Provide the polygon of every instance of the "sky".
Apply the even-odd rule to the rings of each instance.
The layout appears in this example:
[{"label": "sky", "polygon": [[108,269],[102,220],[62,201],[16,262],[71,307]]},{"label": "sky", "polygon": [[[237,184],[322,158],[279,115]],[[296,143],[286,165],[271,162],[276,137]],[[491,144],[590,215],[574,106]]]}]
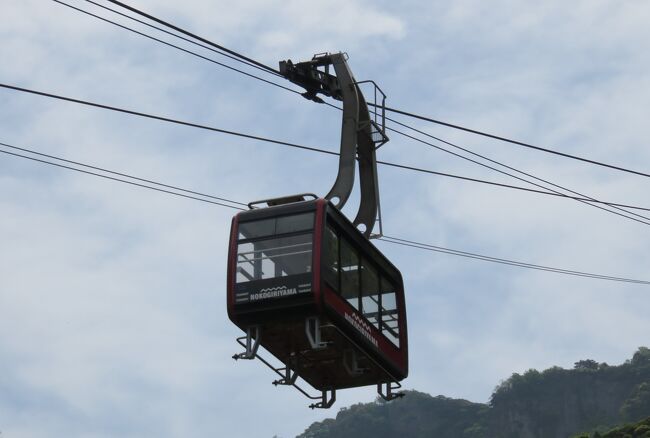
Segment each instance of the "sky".
[{"label": "sky", "polygon": [[[180,436],[293,437],[316,421],[335,416],[339,408],[375,399],[374,387],[341,391],[331,411],[308,410],[309,401],[291,388],[273,388],[271,372],[258,362],[232,360],[241,331],[228,320],[225,307],[225,265],[230,222],[235,210],[152,191],[0,154],[0,430],[3,437],[101,437]],[[389,106],[647,173],[650,167],[646,130],[650,100],[650,4],[640,0],[559,2],[454,0],[428,2],[344,0],[301,2],[297,1],[133,0],[131,4],[273,67],[282,59],[307,60],[315,53],[344,51],[357,80],[372,79],[387,93]],[[626,361],[640,345],[650,345],[650,287],[551,274],[375,242],[404,275],[409,328],[410,370],[404,388],[486,403],[495,385],[515,372],[559,366],[570,367],[581,358],[616,364]],[[0,18],[0,82],[335,151],[340,139],[340,113],[291,93],[157,43],[47,0],[3,0]],[[327,193],[336,176],[337,160],[327,156],[0,89],[0,142],[243,202],[300,192]],[[384,233],[436,245],[548,266],[647,280],[650,239],[645,225],[580,203],[379,166]],[[403,123],[597,199],[648,207],[648,179],[523,148],[395,115]],[[510,184],[523,183],[393,133],[378,153],[378,159]],[[74,6],[115,19],[113,14],[82,0],[68,0]],[[265,75],[207,51],[200,52],[220,62]],[[353,197],[343,211],[353,218],[358,197]]]}]

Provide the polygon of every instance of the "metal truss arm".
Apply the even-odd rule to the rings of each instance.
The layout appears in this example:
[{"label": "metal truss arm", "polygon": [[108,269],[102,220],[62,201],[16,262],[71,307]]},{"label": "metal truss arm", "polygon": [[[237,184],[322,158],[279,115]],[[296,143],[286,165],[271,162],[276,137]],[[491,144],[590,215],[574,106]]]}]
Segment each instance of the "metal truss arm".
[{"label": "metal truss arm", "polygon": [[[331,201],[340,210],[346,203],[354,186],[357,145],[357,140],[359,124],[360,100],[364,98],[359,95],[359,90],[343,54],[331,54],[331,61],[334,67],[342,95],[343,109],[339,165],[337,177],[333,186],[325,198]],[[364,110],[367,114],[367,105]]]},{"label": "metal truss arm", "polygon": [[359,209],[356,217],[353,222],[356,227],[363,225],[362,231],[367,238],[369,238],[376,222],[379,208],[379,192],[376,161],[375,144],[373,140],[373,131],[367,104],[363,95],[355,83],[361,103],[359,113],[359,127],[356,138],[359,170],[361,195]]},{"label": "metal truss arm", "polygon": [[[353,222],[368,239],[372,236],[372,231],[377,221],[381,222],[376,157],[375,150],[389,140],[385,134],[384,104],[386,96],[373,81],[356,82],[347,62],[347,56],[343,53],[315,55],[310,61],[293,64],[290,60],[280,62],[280,72],[289,80],[305,88],[304,97],[317,102],[324,102],[316,94],[323,94],[343,102],[343,109],[339,166],[337,176],[333,186],[325,197],[333,203],[338,209],[342,209],[350,197],[354,185],[356,160],[359,166],[361,197],[359,209]],[[371,83],[374,87],[374,98],[381,97],[381,104],[374,113],[374,118],[371,118],[366,101],[359,86],[364,83]],[[333,66],[336,76],[329,74],[330,65]],[[318,69],[324,67],[324,72]]]}]

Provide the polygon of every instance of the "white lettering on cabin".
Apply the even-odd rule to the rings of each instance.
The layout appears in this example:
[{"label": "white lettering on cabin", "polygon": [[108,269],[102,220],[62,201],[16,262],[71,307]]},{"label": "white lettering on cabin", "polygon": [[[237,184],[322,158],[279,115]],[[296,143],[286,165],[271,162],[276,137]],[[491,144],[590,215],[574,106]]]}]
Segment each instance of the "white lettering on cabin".
[{"label": "white lettering on cabin", "polygon": [[261,289],[259,293],[254,293],[250,294],[250,300],[253,301],[271,298],[281,297],[293,295],[296,295],[298,292],[296,288],[288,288],[285,286],[277,286],[279,287],[267,288]]},{"label": "white lettering on cabin", "polygon": [[351,324],[369,341],[377,348],[379,348],[377,339],[371,335],[370,327],[367,322],[359,317],[358,315],[345,312],[344,318]]}]

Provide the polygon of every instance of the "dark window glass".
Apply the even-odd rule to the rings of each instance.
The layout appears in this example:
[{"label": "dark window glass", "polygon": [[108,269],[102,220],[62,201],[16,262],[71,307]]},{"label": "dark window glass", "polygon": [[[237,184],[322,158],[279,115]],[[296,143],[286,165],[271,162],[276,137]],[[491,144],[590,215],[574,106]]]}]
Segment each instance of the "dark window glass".
[{"label": "dark window glass", "polygon": [[325,267],[323,273],[325,281],[337,292],[339,289],[339,239],[336,233],[329,225],[325,230],[325,241],[324,245],[325,249],[324,259]]},{"label": "dark window glass", "polygon": [[251,239],[259,237],[271,236],[275,234],[275,227],[276,221],[275,217],[270,219],[266,219],[250,222],[241,222],[239,225],[239,239]]},{"label": "dark window glass", "polygon": [[361,286],[362,308],[362,312],[366,319],[377,328],[379,328],[379,303],[380,297],[379,278],[376,270],[363,258],[361,261]]},{"label": "dark window glass", "polygon": [[359,269],[359,258],[353,247],[349,245],[345,239],[340,239],[340,259],[341,265],[340,269],[341,281],[341,290],[340,292],[343,298],[347,300],[355,309],[359,309],[359,290],[360,286]]},{"label": "dark window glass", "polygon": [[397,298],[395,288],[388,280],[382,277],[380,281],[381,285],[381,298],[380,321],[382,334],[394,344],[399,347],[399,316],[397,306]]},{"label": "dark window glass", "polygon": [[284,234],[307,230],[312,230],[314,226],[314,221],[315,213],[311,212],[302,214],[282,217],[278,218],[276,224],[276,230],[275,234]]},{"label": "dark window glass", "polygon": [[312,255],[312,233],[240,243],[238,247],[237,270],[237,283],[304,273],[311,271]]},{"label": "dark window glass", "polygon": [[240,283],[311,272],[312,258],[313,225],[315,213],[311,212],[302,214],[239,223],[239,240],[237,258],[237,271],[236,282]]},{"label": "dark window glass", "polygon": [[280,234],[285,234],[302,231],[309,231],[313,230],[315,213],[307,213],[260,220],[249,222],[241,222],[239,225],[239,239],[251,239],[265,237]]}]

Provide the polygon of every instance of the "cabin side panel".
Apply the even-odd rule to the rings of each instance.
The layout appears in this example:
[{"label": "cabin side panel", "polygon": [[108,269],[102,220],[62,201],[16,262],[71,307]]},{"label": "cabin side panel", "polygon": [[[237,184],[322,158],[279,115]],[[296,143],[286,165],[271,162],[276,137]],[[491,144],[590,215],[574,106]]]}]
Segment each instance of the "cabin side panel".
[{"label": "cabin side panel", "polygon": [[[405,317],[402,280],[399,271],[371,244],[351,225],[340,219],[336,220],[328,215],[323,233],[321,274],[322,278],[323,300],[330,314],[337,322],[338,326],[359,343],[399,380],[408,374],[407,341],[405,329]],[[356,241],[357,234],[362,237]]]}]

